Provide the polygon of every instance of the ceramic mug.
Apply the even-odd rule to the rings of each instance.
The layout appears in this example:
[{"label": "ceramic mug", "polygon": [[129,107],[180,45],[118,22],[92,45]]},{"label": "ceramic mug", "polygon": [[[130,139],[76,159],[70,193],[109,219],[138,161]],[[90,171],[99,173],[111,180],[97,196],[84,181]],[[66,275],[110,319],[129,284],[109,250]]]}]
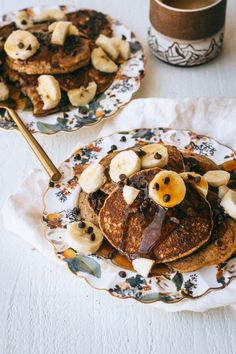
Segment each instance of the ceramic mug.
[{"label": "ceramic mug", "polygon": [[[174,1],[156,0],[150,0],[150,19],[151,25],[148,31],[148,39],[150,48],[156,57],[165,62],[173,65],[182,66],[194,66],[206,63],[215,58],[221,51],[223,45],[225,18],[226,6],[227,0],[217,0],[208,2],[206,0],[205,3],[209,5],[199,8],[189,8],[192,0],[183,0],[187,5],[183,8],[173,7]],[[176,1],[181,5],[181,1]],[[166,4],[171,3],[171,6]],[[205,2],[202,0],[201,3]]]}]

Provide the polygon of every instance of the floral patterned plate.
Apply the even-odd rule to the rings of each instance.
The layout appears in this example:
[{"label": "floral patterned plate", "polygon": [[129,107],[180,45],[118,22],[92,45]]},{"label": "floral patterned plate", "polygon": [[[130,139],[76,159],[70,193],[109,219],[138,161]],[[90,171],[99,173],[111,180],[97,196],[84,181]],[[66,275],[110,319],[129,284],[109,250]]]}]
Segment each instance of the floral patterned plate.
[{"label": "floral patterned plate", "polygon": [[[139,89],[141,80],[144,75],[144,65],[145,60],[143,50],[134,33],[117,20],[111,19],[112,23],[112,27],[114,35],[120,37],[124,35],[130,43],[131,49],[131,57],[120,66],[115,79],[110,87],[103,93],[97,96],[90,104],[77,109],[73,108],[65,114],[63,112],[53,114],[43,118],[37,118],[32,115],[32,111],[28,99],[23,96],[17,99],[17,104],[21,109],[21,117],[28,128],[33,133],[39,132],[45,134],[53,134],[62,131],[70,132],[80,129],[81,127],[95,124],[106,118],[115,114],[119,109],[130,101],[135,92]],[[7,118],[4,110],[0,110],[0,127],[7,130],[16,129],[15,123]],[[37,18],[42,12],[52,8],[52,6],[38,6],[26,9],[32,18]],[[16,13],[10,13],[0,17],[0,27],[13,21]],[[75,11],[76,9],[71,6],[54,6],[53,8],[59,8],[65,12]]]},{"label": "floral patterned plate", "polygon": [[120,132],[107,137],[101,138],[78,150],[59,167],[63,177],[60,182],[56,183],[51,182],[44,196],[44,209],[43,218],[46,228],[45,236],[53,246],[57,257],[67,264],[69,270],[77,276],[85,278],[91,286],[97,289],[107,290],[111,294],[120,298],[133,298],[143,303],[149,303],[159,301],[170,304],[178,302],[184,299],[195,299],[205,295],[210,291],[215,291],[226,287],[236,276],[236,254],[233,255],[229,261],[223,264],[203,268],[195,272],[182,274],[178,272],[144,278],[140,275],[130,270],[124,269],[112,263],[112,260],[96,255],[86,256],[78,256],[65,242],[65,233],[68,224],[80,218],[77,202],[80,191],[78,176],[88,165],[103,158],[110,149],[111,145],[117,145],[119,150],[134,146],[138,142],[155,142],[162,141],[167,144],[174,145],[183,151],[194,152],[207,156],[219,164],[236,157],[236,153],[229,148],[206,136],[201,136],[189,131],[155,128],[157,129],[141,129],[128,132]]}]

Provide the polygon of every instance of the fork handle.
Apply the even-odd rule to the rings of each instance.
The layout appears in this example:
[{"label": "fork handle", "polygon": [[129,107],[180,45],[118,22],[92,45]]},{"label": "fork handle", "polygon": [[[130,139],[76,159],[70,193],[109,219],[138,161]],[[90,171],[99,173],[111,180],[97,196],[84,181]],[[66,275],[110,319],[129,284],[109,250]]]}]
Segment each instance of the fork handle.
[{"label": "fork handle", "polygon": [[16,124],[19,130],[22,134],[29,145],[39,160],[50,177],[53,181],[57,181],[61,178],[61,174],[38,142],[26,127],[25,125],[19,116],[13,109],[6,107],[6,109],[12,119]]}]

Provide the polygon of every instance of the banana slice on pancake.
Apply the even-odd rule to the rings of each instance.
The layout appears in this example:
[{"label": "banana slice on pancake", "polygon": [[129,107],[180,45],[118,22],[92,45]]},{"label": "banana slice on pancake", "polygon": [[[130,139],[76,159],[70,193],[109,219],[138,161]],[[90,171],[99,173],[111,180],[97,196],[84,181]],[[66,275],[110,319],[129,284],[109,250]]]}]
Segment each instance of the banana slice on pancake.
[{"label": "banana slice on pancake", "polygon": [[117,49],[120,57],[124,60],[128,60],[130,56],[131,52],[130,44],[126,39],[116,38],[118,37],[113,37],[111,40],[113,44]]},{"label": "banana slice on pancake", "polygon": [[118,67],[114,61],[112,61],[104,51],[102,48],[94,48],[91,54],[91,59],[93,67],[99,71],[106,73],[114,73],[118,71]]},{"label": "banana slice on pancake", "polygon": [[7,100],[9,97],[9,89],[8,87],[4,82],[0,76],[0,102]]},{"label": "banana slice on pancake", "polygon": [[210,186],[215,187],[219,187],[225,185],[227,185],[230,179],[230,173],[226,171],[220,170],[215,170],[211,171],[208,171],[208,172],[204,174],[204,177]]},{"label": "banana slice on pancake", "polygon": [[4,49],[8,56],[12,58],[12,59],[21,60],[26,60],[30,57],[34,55],[36,53],[40,46],[40,44],[35,36],[31,33],[27,31],[21,30],[17,30],[12,32],[5,42]]},{"label": "banana slice on pancake", "polygon": [[144,155],[141,160],[142,166],[142,168],[146,169],[148,168],[159,167],[161,168],[165,166],[168,162],[168,151],[166,147],[161,144],[150,144],[143,146],[141,149]]},{"label": "banana slice on pancake", "polygon": [[[79,32],[78,28],[74,25],[73,26],[72,22],[67,22],[69,23],[68,36],[73,36],[71,35],[78,36],[79,36]],[[59,22],[63,22],[61,21],[58,21],[51,23],[48,28],[49,33],[50,32],[53,32],[58,24]]]},{"label": "banana slice on pancake", "polygon": [[[51,42],[51,43],[55,45],[58,45],[63,46],[65,42],[66,38],[69,34],[69,29],[71,25],[71,22],[67,21],[59,21],[55,23],[55,27],[53,23],[54,30],[53,28],[53,31],[51,26],[52,33]],[[50,26],[49,27],[50,29]]]},{"label": "banana slice on pancake", "polygon": [[227,214],[234,219],[236,219],[236,191],[230,189],[223,197],[221,201],[221,205],[224,209]]},{"label": "banana slice on pancake", "polygon": [[67,93],[69,100],[72,105],[76,107],[83,106],[88,104],[92,101],[96,94],[97,88],[97,84],[94,82],[90,82],[88,86],[87,87],[83,87],[83,86],[77,89],[73,89],[68,91]]},{"label": "banana slice on pancake", "polygon": [[141,161],[140,159],[134,151],[130,150],[126,151],[123,151],[119,153],[111,160],[109,173],[111,178],[114,182],[119,182],[121,174],[122,175],[124,175],[128,177],[137,172],[140,171],[141,167]]},{"label": "banana slice on pancake", "polygon": [[131,186],[129,186],[125,185],[123,188],[123,196],[125,200],[128,205],[131,205],[137,197],[140,192],[141,191]]},{"label": "banana slice on pancake", "polygon": [[26,30],[27,29],[33,25],[33,21],[32,20],[29,16],[26,11],[22,10],[17,13],[14,19],[15,24],[18,29]]},{"label": "banana slice on pancake", "polygon": [[102,48],[109,56],[114,62],[119,56],[119,51],[117,45],[113,42],[113,38],[108,37],[102,34],[100,34],[95,43],[96,43],[97,46]]},{"label": "banana slice on pancake", "polygon": [[103,239],[103,235],[99,228],[92,223],[84,220],[84,221],[75,222],[71,223],[67,226],[67,231],[65,235],[65,238],[68,245],[70,247],[77,251],[81,255],[89,255],[95,253],[100,247],[102,243]]},{"label": "banana slice on pancake", "polygon": [[44,104],[43,106],[43,110],[48,110],[56,107],[59,103],[61,99],[61,92],[60,87],[58,82],[53,76],[49,75],[42,75],[38,77],[38,85],[37,90]]},{"label": "banana slice on pancake", "polygon": [[58,21],[62,21],[66,19],[66,15],[65,12],[58,8],[51,8],[41,13],[37,19],[39,21],[43,21],[41,22],[48,21],[54,21],[52,20]]},{"label": "banana slice on pancake", "polygon": [[167,208],[171,208],[181,203],[185,197],[186,193],[186,187],[184,182],[180,175],[175,172],[171,171],[167,171],[163,170],[157,174],[149,184],[149,197],[155,202],[163,207]]},{"label": "banana slice on pancake", "polygon": [[220,199],[224,199],[222,198],[226,195],[225,194],[231,189],[225,185],[221,186],[220,186],[218,190],[218,195]]},{"label": "banana slice on pancake", "polygon": [[183,178],[183,180],[188,182],[192,184],[205,198],[207,196],[209,187],[207,182],[204,177],[199,174],[192,172],[184,172],[179,175]]},{"label": "banana slice on pancake", "polygon": [[103,166],[99,164],[94,163],[87,167],[82,173],[79,178],[79,183],[83,191],[89,194],[89,193],[93,193],[97,191],[106,181],[105,171]]}]

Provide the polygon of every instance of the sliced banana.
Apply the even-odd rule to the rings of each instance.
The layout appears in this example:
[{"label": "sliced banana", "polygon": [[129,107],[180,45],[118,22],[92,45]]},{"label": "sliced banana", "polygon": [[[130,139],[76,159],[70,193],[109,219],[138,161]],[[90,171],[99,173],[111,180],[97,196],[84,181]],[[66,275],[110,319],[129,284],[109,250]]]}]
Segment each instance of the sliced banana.
[{"label": "sliced banana", "polygon": [[18,29],[26,30],[27,29],[33,25],[33,22],[31,18],[30,18],[25,10],[22,10],[17,13],[14,19],[15,24]]},{"label": "sliced banana", "polygon": [[[79,31],[76,26],[71,23],[73,22],[67,22],[71,25],[69,25],[68,36],[75,35],[73,36],[77,36],[79,35]],[[57,21],[52,23],[51,23],[48,28],[49,33],[54,31],[56,27],[59,22]]]},{"label": "sliced banana", "polygon": [[208,172],[204,174],[204,177],[210,186],[215,187],[219,187],[223,185],[227,185],[230,179],[230,173],[226,171],[220,170],[214,170],[212,171],[208,171]]},{"label": "sliced banana", "polygon": [[9,89],[6,84],[2,81],[1,77],[0,76],[0,102],[7,100],[9,97]]},{"label": "sliced banana", "polygon": [[102,48],[94,48],[91,54],[91,59],[93,67],[99,71],[107,73],[112,73],[117,72],[118,68],[118,67],[107,55]]},{"label": "sliced banana", "polygon": [[224,185],[222,186],[220,186],[218,190],[218,195],[220,199],[224,199],[222,198],[226,195],[225,194],[231,189]]},{"label": "sliced banana", "polygon": [[55,45],[58,45],[63,46],[65,42],[66,38],[69,34],[69,29],[71,25],[71,22],[67,21],[58,21],[55,26],[52,32],[51,43]]},{"label": "sliced banana", "polygon": [[166,147],[160,144],[149,144],[144,146],[140,149],[146,154],[141,158],[142,168],[146,169],[148,168],[159,167],[161,168],[165,166],[168,162],[169,157],[168,155],[168,151]]},{"label": "sliced banana", "polygon": [[183,180],[188,182],[192,184],[205,198],[207,196],[209,187],[207,182],[204,177],[199,174],[192,172],[184,172],[179,175],[183,178]]},{"label": "sliced banana", "polygon": [[27,31],[19,30],[17,30],[12,32],[5,42],[4,49],[8,56],[12,58],[13,59],[25,60],[35,54],[40,46],[40,45],[36,37],[31,33]]},{"label": "sliced banana", "polygon": [[136,258],[136,259],[132,261],[132,265],[135,271],[145,278],[148,277],[148,276],[151,271],[151,270],[155,263],[155,261],[150,259],[142,258]]},{"label": "sliced banana", "polygon": [[98,227],[92,223],[87,221],[82,221],[78,222],[69,223],[65,236],[66,241],[67,245],[77,251],[78,254],[83,255],[89,255],[95,253],[100,247],[102,243],[103,239],[103,235]]},{"label": "sliced banana", "polygon": [[125,185],[123,188],[123,195],[124,199],[128,205],[131,205],[137,197],[140,192],[141,191],[131,186],[129,186]]},{"label": "sliced banana", "polygon": [[88,86],[87,87],[83,87],[83,86],[77,89],[73,89],[68,91],[67,93],[69,100],[72,105],[76,107],[83,106],[88,104],[92,101],[96,94],[97,88],[97,84],[94,82],[90,82]]},{"label": "sliced banana", "polygon": [[120,38],[114,37],[111,39],[113,44],[117,49],[119,53],[119,56],[124,60],[128,60],[130,56],[131,52],[130,43],[126,40]]},{"label": "sliced banana", "polygon": [[185,197],[186,193],[186,187],[184,182],[180,175],[175,172],[171,171],[165,171],[165,170],[158,173],[149,184],[149,197],[155,202],[163,207],[167,208],[171,208],[181,203]]},{"label": "sliced banana", "polygon": [[48,110],[56,107],[59,103],[61,99],[61,92],[60,87],[58,82],[53,76],[49,75],[42,75],[38,77],[38,85],[37,90],[44,104],[43,106],[43,110]]},{"label": "sliced banana", "polygon": [[141,161],[140,159],[134,151],[130,150],[127,151],[123,151],[119,153],[111,160],[109,173],[111,178],[114,182],[119,182],[120,178],[120,175],[125,175],[128,177],[133,174],[141,170]]},{"label": "sliced banana", "polygon": [[54,8],[50,9],[49,9],[41,13],[37,19],[39,21],[54,21],[52,20],[58,21],[62,21],[66,19],[66,15],[62,10],[58,9],[52,9]]},{"label": "sliced banana", "polygon": [[96,43],[97,46],[102,48],[114,62],[119,56],[119,51],[117,45],[113,42],[112,38],[106,36],[102,34],[100,34],[95,43]]},{"label": "sliced banana", "polygon": [[82,173],[79,178],[79,183],[83,191],[89,194],[90,193],[96,192],[106,181],[106,177],[105,175],[104,168],[102,165],[94,163],[87,167]]},{"label": "sliced banana", "polygon": [[230,189],[224,196],[221,201],[221,205],[224,209],[227,214],[234,219],[236,219],[236,192]]}]

